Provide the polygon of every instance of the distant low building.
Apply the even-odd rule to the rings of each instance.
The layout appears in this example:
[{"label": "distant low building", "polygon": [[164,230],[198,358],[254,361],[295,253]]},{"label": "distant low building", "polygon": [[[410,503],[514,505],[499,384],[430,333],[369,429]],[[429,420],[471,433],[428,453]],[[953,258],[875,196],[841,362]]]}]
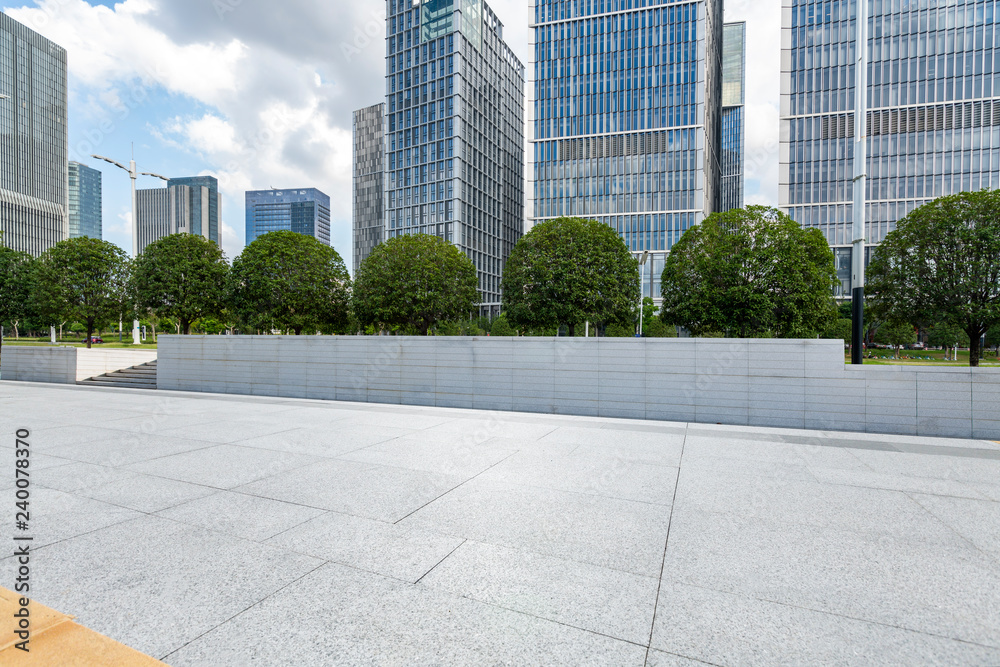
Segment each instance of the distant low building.
[{"label": "distant low building", "polygon": [[248,245],[260,236],[269,232],[286,230],[314,237],[326,245],[330,245],[330,197],[316,188],[303,189],[246,191],[246,244]]},{"label": "distant low building", "polygon": [[102,239],[102,172],[77,162],[69,162],[69,238],[87,237],[97,239]]},{"label": "distant low building", "polygon": [[210,176],[169,179],[166,188],[137,190],[138,210],[139,252],[143,251],[151,243],[165,236],[178,233],[201,235],[221,246],[220,224],[219,219],[221,212],[221,197],[218,191],[218,180]]}]

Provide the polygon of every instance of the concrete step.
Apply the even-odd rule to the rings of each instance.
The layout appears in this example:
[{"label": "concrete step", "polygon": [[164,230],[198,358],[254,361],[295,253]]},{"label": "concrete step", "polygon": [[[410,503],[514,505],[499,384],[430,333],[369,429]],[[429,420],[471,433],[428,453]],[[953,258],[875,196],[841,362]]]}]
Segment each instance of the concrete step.
[{"label": "concrete step", "polygon": [[131,388],[153,390],[157,389],[156,378],[156,362],[155,361],[80,381],[76,383],[81,386],[104,387]]},{"label": "concrete step", "polygon": [[94,387],[125,388],[152,390],[156,389],[155,384],[136,383],[124,382],[111,382],[92,379],[77,382],[77,385],[83,386]]}]

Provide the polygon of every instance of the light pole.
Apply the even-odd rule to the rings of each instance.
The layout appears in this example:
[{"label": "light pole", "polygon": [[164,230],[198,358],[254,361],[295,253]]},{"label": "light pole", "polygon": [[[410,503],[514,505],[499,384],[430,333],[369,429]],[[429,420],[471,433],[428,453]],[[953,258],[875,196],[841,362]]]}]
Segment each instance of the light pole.
[{"label": "light pole", "polygon": [[[640,269],[640,311],[639,332],[638,337],[642,338],[643,330],[644,290],[645,277]],[[644,251],[639,263],[640,268],[645,266],[649,256],[649,251]]]},{"label": "light pole", "polygon": [[863,365],[865,269],[866,199],[867,138],[867,121],[868,59],[867,55],[868,33],[868,0],[858,0],[856,22],[856,82],[854,180],[852,276],[852,365]]},{"label": "light pole", "polygon": [[[137,258],[139,253],[139,241],[138,212],[136,188],[137,172],[136,164],[134,159],[130,160],[128,168],[116,161],[106,157],[98,155],[92,155],[93,158],[101,160],[113,165],[129,173],[131,181],[132,227],[133,236],[132,253],[133,259]],[[136,318],[133,322],[133,345],[141,345],[139,329],[139,322]],[[142,175],[152,176],[166,181],[170,180],[165,177],[155,174],[143,171]]]}]

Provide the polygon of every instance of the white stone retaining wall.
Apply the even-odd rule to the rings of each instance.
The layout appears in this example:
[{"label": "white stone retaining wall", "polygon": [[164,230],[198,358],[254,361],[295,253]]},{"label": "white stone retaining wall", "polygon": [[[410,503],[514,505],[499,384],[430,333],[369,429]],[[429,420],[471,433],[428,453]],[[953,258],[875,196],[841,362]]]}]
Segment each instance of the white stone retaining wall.
[{"label": "white stone retaining wall", "polygon": [[1000,439],[1000,372],[990,369],[873,366],[845,367],[843,345],[838,341],[796,340],[379,337],[211,336],[163,336],[159,338],[158,388],[176,390],[643,419],[902,434]]},{"label": "white stone retaining wall", "polygon": [[65,347],[17,346],[8,344],[3,346],[0,355],[0,379],[4,380],[72,384],[78,381],[149,362],[157,359],[157,350],[93,349]]}]

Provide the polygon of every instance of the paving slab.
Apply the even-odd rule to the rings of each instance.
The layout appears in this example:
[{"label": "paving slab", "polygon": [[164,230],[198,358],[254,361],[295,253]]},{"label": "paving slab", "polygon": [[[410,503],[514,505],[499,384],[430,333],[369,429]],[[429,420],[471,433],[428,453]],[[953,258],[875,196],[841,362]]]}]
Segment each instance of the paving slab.
[{"label": "paving slab", "polygon": [[[176,667],[200,665],[231,666],[287,664],[306,665],[477,665],[483,664],[592,666],[597,667],[638,667],[643,664],[646,648],[534,617],[335,564],[328,564],[166,657],[166,662]],[[294,624],[274,620],[295,618]]]},{"label": "paving slab", "polygon": [[183,523],[254,541],[262,542],[324,513],[323,510],[225,491],[218,491],[205,487],[198,487],[205,489],[206,493],[196,498],[170,505],[158,511],[160,516]]},{"label": "paving slab", "polygon": [[334,512],[329,512],[289,529],[270,541],[273,545],[411,583],[417,582],[463,543],[464,539],[391,523]]},{"label": "paving slab", "polygon": [[[794,663],[849,667],[924,664],[962,666],[1000,663],[1000,649],[977,645],[794,606],[763,601],[758,599],[665,581],[661,589],[652,641],[653,649],[691,657],[709,664],[769,667],[789,663],[788,656],[795,655]],[[664,656],[649,664],[670,665],[669,657]]]},{"label": "paving slab", "polygon": [[420,584],[465,597],[642,645],[648,642],[658,587],[658,578],[645,577],[579,562],[555,558],[533,552],[471,541],[466,541],[421,580]]}]

